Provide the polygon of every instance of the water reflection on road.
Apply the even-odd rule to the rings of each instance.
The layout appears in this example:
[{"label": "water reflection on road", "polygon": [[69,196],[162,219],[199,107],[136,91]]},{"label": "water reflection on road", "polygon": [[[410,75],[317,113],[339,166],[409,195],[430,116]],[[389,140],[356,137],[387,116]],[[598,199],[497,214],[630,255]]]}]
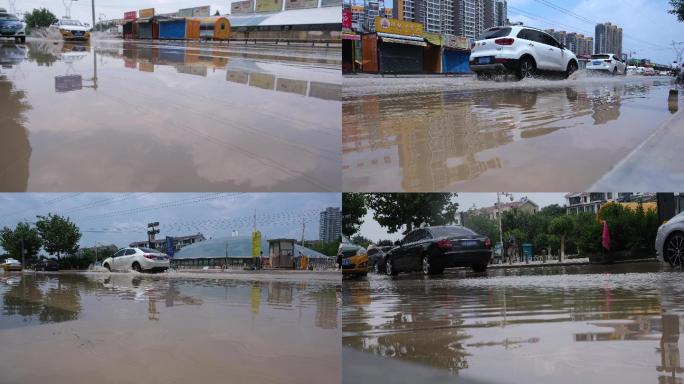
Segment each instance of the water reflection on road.
[{"label": "water reflection on road", "polygon": [[279,56],[262,52],[237,53],[227,48],[126,42],[100,42],[90,45],[34,41],[25,46],[5,43],[0,46],[0,104],[3,129],[0,133],[0,151],[3,161],[0,165],[0,191],[155,191],[262,190],[287,191],[340,190],[340,165],[341,78],[339,66],[285,51]]},{"label": "water reflection on road", "polygon": [[0,274],[0,291],[2,310],[0,317],[0,370],[4,383],[36,382],[45,376],[58,383],[91,381],[106,382],[133,382],[145,373],[145,382],[222,382],[229,377],[236,382],[304,382],[311,374],[327,383],[340,383],[341,362],[338,290],[334,284],[271,281],[261,282],[242,282],[227,280],[171,278],[130,274],[23,274]]},{"label": "water reflection on road", "polygon": [[410,275],[392,279],[382,276],[373,276],[367,280],[343,282],[343,345],[378,355],[424,364],[467,378],[499,383],[604,383],[614,381],[622,383],[680,383],[683,371],[679,354],[684,311],[684,274],[651,263],[605,267],[594,266],[496,271],[490,270],[486,276],[462,272],[435,278]]},{"label": "water reflection on road", "polygon": [[[443,91],[417,91],[418,85],[407,87],[405,92],[355,95],[355,88],[346,86],[343,107],[343,184],[346,191],[382,191],[491,190],[500,189],[544,191],[585,190],[664,122],[671,113],[667,103],[670,78],[638,78],[573,81],[567,80],[552,88],[553,81],[533,80],[531,84],[519,83],[485,84],[478,90],[476,81],[463,81],[463,90],[450,88]],[[444,83],[458,81],[446,79]]]}]

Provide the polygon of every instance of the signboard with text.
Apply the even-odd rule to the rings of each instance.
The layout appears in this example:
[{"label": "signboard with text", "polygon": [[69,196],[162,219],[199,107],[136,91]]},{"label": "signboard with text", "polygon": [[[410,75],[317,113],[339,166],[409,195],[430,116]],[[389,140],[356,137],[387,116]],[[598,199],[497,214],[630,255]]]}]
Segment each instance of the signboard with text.
[{"label": "signboard with text", "polygon": [[202,7],[197,7],[193,8],[193,12],[192,16],[195,17],[209,17],[210,15],[210,6],[200,6]]},{"label": "signboard with text", "polygon": [[350,9],[345,9],[343,10],[342,19],[342,28],[347,29],[352,29],[352,10]]},{"label": "signboard with text", "polygon": [[468,50],[470,46],[467,37],[462,36],[448,35],[444,35],[444,46],[451,48],[457,49]]},{"label": "signboard with text", "polygon": [[153,8],[150,8],[146,9],[140,9],[138,13],[140,18],[147,18],[154,17],[155,9]]},{"label": "signboard with text", "polygon": [[246,1],[233,2],[231,5],[231,14],[240,14],[251,13],[253,10],[254,5],[253,0],[244,0]]},{"label": "signboard with text", "polygon": [[424,32],[424,28],[422,23],[418,23],[382,17],[375,17],[375,28],[376,32],[387,33],[411,36],[422,36]]},{"label": "signboard with text", "polygon": [[281,11],[283,4],[283,0],[256,0],[256,12],[274,12]]},{"label": "signboard with text", "polygon": [[318,0],[287,0],[286,7],[286,9],[297,9],[312,8],[316,8],[318,4]]},{"label": "signboard with text", "polygon": [[135,20],[137,17],[137,11],[129,11],[124,13],[124,20]]}]

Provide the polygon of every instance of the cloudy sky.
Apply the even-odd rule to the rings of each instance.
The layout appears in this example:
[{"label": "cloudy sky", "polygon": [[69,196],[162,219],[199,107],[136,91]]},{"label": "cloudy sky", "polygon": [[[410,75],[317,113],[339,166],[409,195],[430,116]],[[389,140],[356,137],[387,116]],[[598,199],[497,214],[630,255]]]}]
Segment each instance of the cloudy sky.
[{"label": "cloudy sky", "polygon": [[134,241],[146,241],[147,223],[156,221],[160,223],[160,237],[194,234],[200,232],[209,237],[230,236],[235,230],[241,235],[250,235],[253,225],[253,218],[256,209],[257,227],[266,238],[280,237],[301,238],[302,220],[306,222],[306,239],[318,239],[319,221],[319,212],[327,207],[341,207],[341,195],[337,193],[257,193],[253,194],[219,193],[117,193],[109,194],[95,193],[69,194],[21,193],[17,194],[0,194],[0,228],[7,226],[14,227],[20,221],[34,222],[37,215],[55,213],[70,217],[82,231],[81,247],[92,246],[96,243],[124,246]]},{"label": "cloudy sky", "polygon": [[[459,205],[459,211],[466,211],[472,207],[479,208],[493,206],[497,200],[497,193],[459,193],[455,200]],[[403,237],[400,233],[394,233],[390,234],[372,218],[372,210],[364,217],[364,223],[361,227],[360,234],[365,237],[373,241],[385,239],[397,240]],[[554,204],[565,205],[565,193],[512,193],[512,198],[517,201],[526,196],[530,200],[542,207]],[[502,197],[502,202],[511,202],[510,197]]]}]

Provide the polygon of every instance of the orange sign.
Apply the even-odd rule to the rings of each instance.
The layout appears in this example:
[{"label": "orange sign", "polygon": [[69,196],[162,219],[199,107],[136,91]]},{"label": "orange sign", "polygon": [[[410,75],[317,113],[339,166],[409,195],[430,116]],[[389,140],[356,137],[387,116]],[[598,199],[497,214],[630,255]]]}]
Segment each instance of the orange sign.
[{"label": "orange sign", "polygon": [[424,28],[422,23],[417,23],[382,17],[379,16],[375,18],[375,30],[378,32],[412,36],[422,36],[424,32]]},{"label": "orange sign", "polygon": [[155,11],[155,9],[154,8],[150,8],[148,9],[140,9],[138,13],[140,18],[145,18],[154,17]]}]

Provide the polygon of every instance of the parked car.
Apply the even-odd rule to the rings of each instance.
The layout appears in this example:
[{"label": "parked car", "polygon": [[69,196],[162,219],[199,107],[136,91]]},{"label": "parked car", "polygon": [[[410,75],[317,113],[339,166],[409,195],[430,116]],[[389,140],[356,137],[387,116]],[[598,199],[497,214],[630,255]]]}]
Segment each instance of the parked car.
[{"label": "parked car", "polygon": [[64,18],[56,21],[50,26],[50,29],[59,32],[64,40],[78,40],[89,41],[91,33],[89,26],[83,24],[77,20]]},{"label": "parked car", "polygon": [[33,269],[36,271],[57,271],[61,268],[59,268],[59,263],[54,260],[48,259],[42,259],[33,265]]},{"label": "parked car", "polygon": [[651,67],[646,67],[644,70],[643,74],[646,76],[654,76],[656,75],[656,71]]},{"label": "parked car", "polygon": [[408,233],[399,243],[397,247],[388,252],[386,259],[386,274],[391,275],[396,275],[400,272],[408,272],[422,270],[425,275],[438,274],[442,273],[445,268],[460,267],[470,267],[476,272],[485,272],[492,256],[491,243],[490,239],[463,226],[436,226],[416,229]]},{"label": "parked car", "polygon": [[368,272],[368,255],[366,249],[358,245],[351,243],[341,243],[338,249],[338,256],[340,257],[343,276],[354,277],[366,276]]},{"label": "parked car", "polygon": [[22,271],[22,265],[18,260],[11,258],[7,258],[1,265],[0,263],[0,268],[4,270],[5,271]]},{"label": "parked car", "polygon": [[14,39],[16,43],[25,43],[26,39],[26,34],[25,29],[26,25],[16,16],[7,12],[4,8],[0,8],[0,37],[10,38]]},{"label": "parked car", "polygon": [[548,33],[538,29],[522,26],[491,27],[477,37],[471,48],[470,61],[470,67],[480,78],[493,73],[513,73],[520,79],[534,76],[539,73],[544,72],[562,73],[566,78],[578,69],[578,62],[573,52],[567,49]]},{"label": "parked car", "polygon": [[370,271],[377,273],[385,273],[385,257],[388,251],[395,247],[393,246],[372,246],[368,248],[367,252],[369,259],[369,267]]},{"label": "parked car", "polygon": [[660,261],[666,262],[675,267],[684,265],[684,211],[660,226],[657,232],[655,245],[657,257]]},{"label": "parked car", "polygon": [[638,72],[638,68],[635,66],[627,66],[626,70],[626,74],[633,75],[637,74]]},{"label": "parked car", "polygon": [[159,272],[167,270],[170,265],[169,257],[165,254],[156,250],[145,248],[122,248],[112,256],[106,259],[102,263],[103,267],[111,271],[126,271],[133,270],[139,272]]},{"label": "parked car", "polygon": [[591,59],[587,64],[586,69],[590,71],[600,71],[608,73],[614,75],[626,75],[627,71],[627,65],[618,56],[611,53],[604,54],[592,54]]}]

